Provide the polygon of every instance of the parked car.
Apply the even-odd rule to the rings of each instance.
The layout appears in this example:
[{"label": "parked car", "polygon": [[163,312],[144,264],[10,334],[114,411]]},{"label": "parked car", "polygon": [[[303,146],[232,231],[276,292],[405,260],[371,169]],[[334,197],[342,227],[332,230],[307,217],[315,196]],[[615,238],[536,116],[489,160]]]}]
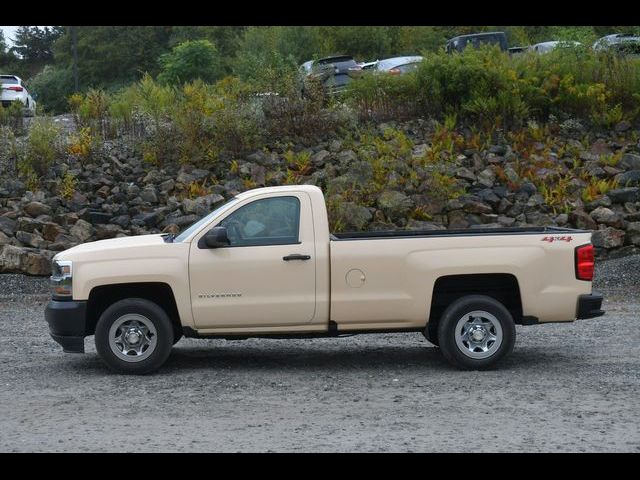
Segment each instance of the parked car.
[{"label": "parked car", "polygon": [[602,296],[592,290],[594,254],[590,231],[551,227],[330,233],[327,210],[322,191],[314,185],[257,188],[238,195],[177,235],[157,234],[111,239],[82,244],[54,255],[51,283],[53,297],[44,311],[52,337],[67,352],[84,353],[84,337],[94,335],[98,355],[117,372],[141,374],[157,370],[167,359],[173,346],[182,336],[217,339],[331,337],[361,333],[420,332],[441,349],[445,358],[460,369],[483,369],[493,366],[513,349],[517,325],[532,325],[602,316]]},{"label": "parked car", "polygon": [[484,33],[479,33],[457,36],[448,40],[445,46],[446,53],[461,52],[469,46],[476,48],[478,48],[483,45],[498,45],[502,51],[506,51],[508,48],[506,34],[503,32],[482,32]]},{"label": "parked car", "polygon": [[515,55],[525,53],[531,47],[527,46],[519,46],[515,47],[509,47],[507,52],[511,55]]},{"label": "parked car", "polygon": [[399,75],[416,70],[419,64],[423,60],[423,56],[404,56],[400,57],[395,57],[377,61],[374,68],[376,71],[388,73],[394,75]]},{"label": "parked car", "polygon": [[575,41],[547,41],[535,44],[529,47],[529,51],[531,51],[542,54],[543,53],[547,53],[557,48],[570,48],[575,47],[582,46],[582,43]]},{"label": "parked car", "polygon": [[14,75],[0,75],[0,102],[3,107],[8,107],[14,102],[21,102],[24,107],[24,116],[34,116],[36,111],[36,102],[32,96],[28,91],[25,85],[21,79]]},{"label": "parked car", "polygon": [[625,53],[637,55],[640,54],[640,36],[628,33],[626,34],[614,34],[605,36],[597,40],[592,46],[593,50],[598,51],[612,50],[621,53]]},{"label": "parked car", "polygon": [[302,93],[309,89],[309,81],[315,81],[320,82],[326,93],[330,95],[337,94],[345,90],[347,85],[353,77],[358,75],[362,70],[360,66],[351,56],[343,55],[326,57],[318,60],[308,61],[302,64],[299,68],[302,78]]},{"label": "parked car", "polygon": [[366,62],[358,62],[357,66],[361,67],[359,68],[364,71],[369,70],[374,70],[379,61],[380,60],[374,60],[376,61]]}]

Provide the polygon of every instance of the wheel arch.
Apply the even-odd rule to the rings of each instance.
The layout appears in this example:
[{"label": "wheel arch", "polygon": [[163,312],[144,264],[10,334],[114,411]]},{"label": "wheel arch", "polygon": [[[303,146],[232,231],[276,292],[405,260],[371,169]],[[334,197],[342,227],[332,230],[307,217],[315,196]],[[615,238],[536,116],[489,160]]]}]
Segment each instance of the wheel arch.
[{"label": "wheel arch", "polygon": [[154,302],[166,312],[170,319],[175,332],[182,332],[182,326],[174,293],[170,285],[163,282],[138,282],[136,283],[127,283],[111,284],[96,286],[91,289],[87,303],[87,320],[86,327],[87,335],[94,334],[96,325],[101,315],[109,306],[118,301],[128,298],[142,298]]},{"label": "wheel arch", "polygon": [[504,305],[512,316],[516,324],[522,323],[523,313],[522,302],[519,283],[515,275],[508,273],[483,273],[481,274],[466,274],[442,276],[436,279],[433,289],[427,327],[432,332],[436,332],[438,323],[446,308],[459,298],[469,295],[485,295],[495,299]]}]

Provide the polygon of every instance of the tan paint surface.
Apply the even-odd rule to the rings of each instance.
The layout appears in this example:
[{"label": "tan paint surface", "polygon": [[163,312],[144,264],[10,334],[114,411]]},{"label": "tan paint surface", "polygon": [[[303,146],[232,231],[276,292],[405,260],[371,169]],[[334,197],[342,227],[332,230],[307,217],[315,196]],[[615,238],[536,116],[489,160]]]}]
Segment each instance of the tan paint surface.
[{"label": "tan paint surface", "polygon": [[[571,233],[572,241],[544,242],[545,234],[463,236],[330,241],[323,193],[317,187],[305,185],[254,189],[239,195],[240,202],[214,219],[180,243],[165,243],[159,234],[121,238],[83,244],[58,254],[56,259],[73,260],[73,299],[86,300],[92,288],[101,285],[137,282],[165,282],[173,289],[182,324],[207,334],[327,331],[329,318],[337,322],[341,330],[400,328],[421,328],[427,323],[434,283],[440,276],[477,273],[508,273],[517,277],[522,299],[523,314],[538,317],[541,322],[570,321],[575,318],[578,295],[591,292],[591,283],[574,279],[574,247],[590,242],[590,233]],[[208,249],[199,249],[196,242],[211,228],[237,209],[253,201],[272,196],[297,196],[301,203],[300,244]],[[310,255],[312,260],[284,262],[282,256],[297,253]],[[242,295],[215,296],[226,293]]]}]

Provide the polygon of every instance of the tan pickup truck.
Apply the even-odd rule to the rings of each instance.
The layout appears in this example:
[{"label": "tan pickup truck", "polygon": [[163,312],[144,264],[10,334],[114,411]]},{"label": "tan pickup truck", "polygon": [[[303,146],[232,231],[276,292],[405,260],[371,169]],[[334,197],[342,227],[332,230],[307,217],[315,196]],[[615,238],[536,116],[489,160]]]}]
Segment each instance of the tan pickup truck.
[{"label": "tan pickup truck", "polygon": [[95,335],[96,350],[109,367],[123,373],[147,373],[157,369],[167,360],[172,346],[182,337],[240,339],[249,337],[292,338],[383,332],[422,332],[431,343],[439,346],[446,359],[459,368],[480,369],[491,367],[513,349],[516,333],[515,326],[564,321],[601,316],[602,295],[592,292],[594,254],[589,231],[545,227],[490,229],[330,233],[324,197],[319,187],[305,185],[254,189],[238,195],[178,235],[160,234],[112,239],[83,244],[57,254],[53,260],[52,297],[45,314],[53,338],[68,352],[84,352],[84,336]]}]

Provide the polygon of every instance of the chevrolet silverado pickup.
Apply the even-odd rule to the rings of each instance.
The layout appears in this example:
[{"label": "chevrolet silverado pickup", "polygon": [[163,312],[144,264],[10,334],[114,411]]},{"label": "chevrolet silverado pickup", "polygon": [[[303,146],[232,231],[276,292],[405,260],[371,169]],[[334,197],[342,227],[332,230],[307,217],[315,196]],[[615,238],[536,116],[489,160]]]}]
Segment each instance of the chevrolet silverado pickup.
[{"label": "chevrolet silverado pickup", "polygon": [[168,233],[109,239],[82,244],[57,254],[53,259],[52,296],[44,314],[52,337],[67,352],[84,352],[84,337],[94,334],[97,353],[110,368],[120,373],[143,374],[156,370],[168,359],[172,346],[182,337],[240,339],[252,337],[291,338],[351,335],[355,333],[420,332],[457,368],[482,370],[493,366],[513,349],[517,326],[600,317],[602,296],[592,291],[594,252],[589,231],[550,227],[449,230],[365,232],[330,234],[323,192],[316,186],[304,185],[261,188],[239,194],[176,236]]}]

